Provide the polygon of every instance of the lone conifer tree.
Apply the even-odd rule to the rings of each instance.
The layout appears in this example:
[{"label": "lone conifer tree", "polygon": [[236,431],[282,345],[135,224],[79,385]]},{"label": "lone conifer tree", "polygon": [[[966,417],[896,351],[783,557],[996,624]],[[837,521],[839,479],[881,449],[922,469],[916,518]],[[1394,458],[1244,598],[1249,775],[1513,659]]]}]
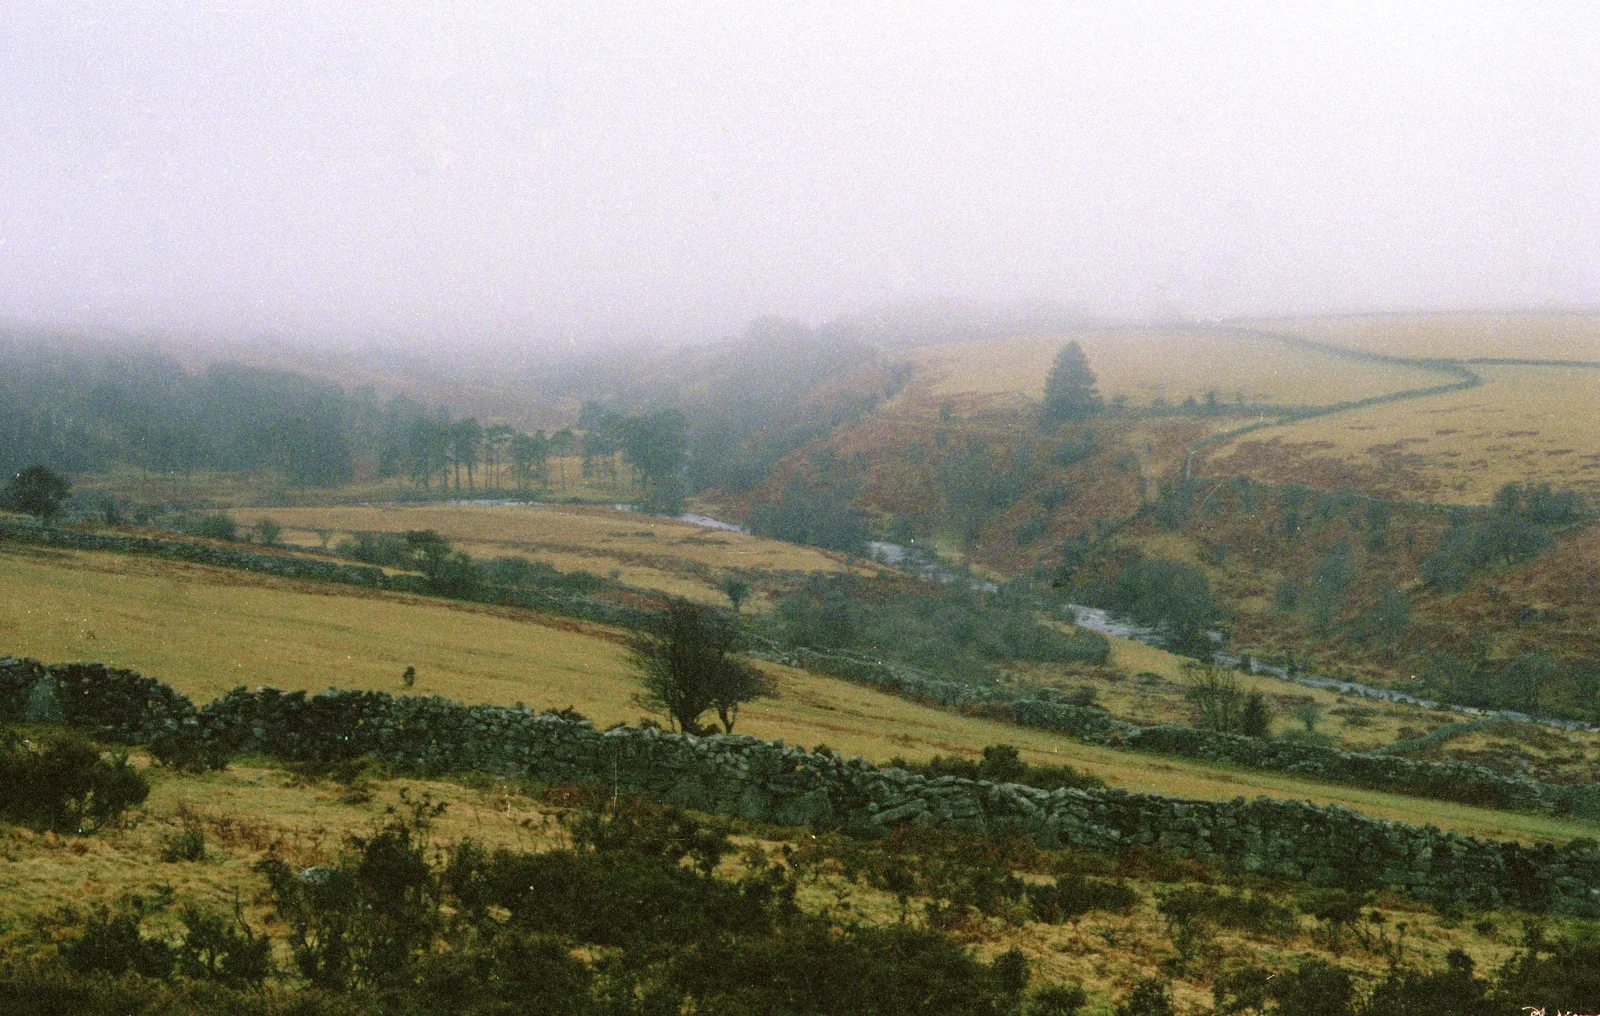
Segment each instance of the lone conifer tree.
[{"label": "lone conifer tree", "polygon": [[1097,388],[1097,381],[1079,344],[1072,340],[1059,351],[1047,380],[1041,412],[1041,422],[1050,425],[1086,419],[1099,413],[1103,408],[1103,403]]}]

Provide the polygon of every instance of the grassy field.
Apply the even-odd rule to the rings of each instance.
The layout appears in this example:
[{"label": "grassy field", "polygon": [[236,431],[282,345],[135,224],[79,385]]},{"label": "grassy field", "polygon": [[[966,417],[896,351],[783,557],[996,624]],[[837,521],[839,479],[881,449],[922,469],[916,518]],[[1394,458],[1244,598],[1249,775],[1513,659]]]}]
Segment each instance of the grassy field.
[{"label": "grassy field", "polygon": [[1589,312],[1547,312],[1491,313],[1460,312],[1456,313],[1347,315],[1317,318],[1260,320],[1240,323],[1261,330],[1287,332],[1351,349],[1405,356],[1459,358],[1498,358],[1600,361],[1600,314]]},{"label": "grassy field", "polygon": [[267,516],[286,528],[286,542],[317,547],[326,533],[331,546],[354,531],[400,532],[432,528],[477,559],[519,555],[547,562],[562,570],[584,570],[601,575],[613,574],[622,582],[706,602],[726,603],[718,585],[734,573],[755,581],[756,594],[750,602],[758,609],[765,605],[772,578],[787,573],[840,571],[847,566],[836,556],[820,550],[730,531],[715,530],[664,518],[598,507],[505,504],[499,505],[444,504],[424,505],[339,506],[237,509],[233,516],[248,526]]},{"label": "grassy field", "polygon": [[1593,410],[1600,405],[1600,370],[1586,368],[1479,366],[1482,386],[1435,396],[1376,405],[1250,433],[1207,451],[1205,472],[1212,475],[1246,475],[1273,483],[1302,482],[1327,490],[1347,485],[1361,492],[1389,497],[1453,503],[1487,503],[1495,490],[1509,481],[1534,481],[1580,490],[1593,498],[1600,494],[1600,421]]},{"label": "grassy field", "polygon": [[[573,706],[602,725],[641,717],[617,631],[522,611],[322,586],[218,569],[108,554],[43,552],[0,548],[0,645],[8,652],[52,660],[92,659],[141,670],[203,702],[237,685],[319,690],[332,686],[401,691],[399,675],[407,665],[418,667],[417,692],[462,700],[549,707]],[[879,762],[897,755],[916,761],[936,754],[974,756],[988,743],[1016,743],[1031,762],[1068,762],[1127,789],[1210,799],[1266,795],[1344,804],[1374,815],[1501,838],[1562,840],[1600,833],[1600,824],[1473,809],[1220,766],[1118,752],[992,721],[934,709],[803,671],[772,666],[778,696],[750,704],[741,715],[740,732],[813,746],[819,743]]]},{"label": "grassy field", "polygon": [[1132,406],[1147,406],[1159,398],[1176,405],[1191,397],[1203,401],[1210,392],[1223,404],[1240,402],[1292,406],[1323,405],[1441,383],[1442,374],[1431,370],[1341,359],[1264,338],[1260,340],[1187,331],[1106,329],[953,343],[910,350],[907,355],[919,366],[919,381],[939,397],[1007,403],[1038,399],[1056,353],[1068,340],[1079,340],[1106,399],[1124,395]]},{"label": "grassy field", "polygon": [[[149,504],[181,503],[226,508],[262,505],[324,504],[333,501],[346,505],[409,499],[436,499],[445,503],[459,495],[436,477],[431,488],[418,488],[408,479],[398,477],[378,478],[374,460],[357,460],[354,477],[334,490],[295,488],[274,472],[247,473],[200,470],[164,473],[123,466],[75,478],[75,484],[83,491],[94,491]],[[508,466],[503,463],[493,475],[480,463],[471,489],[466,489],[467,475],[462,471],[460,497],[541,497],[570,502],[607,505],[634,502],[642,493],[630,480],[626,465],[619,465],[612,475],[598,475],[586,480],[582,474],[582,459],[576,455],[548,459],[548,484],[518,492]]]}]

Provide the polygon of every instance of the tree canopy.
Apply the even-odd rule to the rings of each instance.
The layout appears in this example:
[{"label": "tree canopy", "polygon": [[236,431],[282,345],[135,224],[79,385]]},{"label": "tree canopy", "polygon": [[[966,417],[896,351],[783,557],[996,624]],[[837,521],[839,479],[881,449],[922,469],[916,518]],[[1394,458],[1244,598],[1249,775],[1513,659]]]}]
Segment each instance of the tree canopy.
[{"label": "tree canopy", "polygon": [[679,729],[691,733],[700,733],[699,717],[714,708],[726,732],[731,733],[742,703],[771,693],[766,676],[731,656],[739,636],[736,622],[708,608],[679,599],[670,603],[657,632],[638,634],[630,640],[631,660],[645,689],[640,698],[643,704],[666,714]]},{"label": "tree canopy", "polygon": [[20,471],[0,493],[0,507],[29,514],[48,520],[56,514],[70,493],[71,485],[67,480],[42,465],[32,465]]},{"label": "tree canopy", "polygon": [[1050,425],[1087,419],[1101,412],[1103,403],[1097,387],[1097,380],[1079,344],[1072,340],[1059,351],[1047,379],[1041,411],[1041,422]]}]

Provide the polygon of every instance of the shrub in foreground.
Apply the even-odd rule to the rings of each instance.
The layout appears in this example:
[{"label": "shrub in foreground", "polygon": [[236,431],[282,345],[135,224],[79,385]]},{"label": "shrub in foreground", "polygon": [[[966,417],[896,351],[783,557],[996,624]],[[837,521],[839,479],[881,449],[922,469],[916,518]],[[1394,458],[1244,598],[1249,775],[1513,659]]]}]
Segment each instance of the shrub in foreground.
[{"label": "shrub in foreground", "polygon": [[103,756],[99,748],[77,733],[53,732],[37,744],[14,730],[0,729],[0,817],[39,829],[82,832],[93,830],[144,801],[149,794],[149,782],[128,764],[126,755]]}]

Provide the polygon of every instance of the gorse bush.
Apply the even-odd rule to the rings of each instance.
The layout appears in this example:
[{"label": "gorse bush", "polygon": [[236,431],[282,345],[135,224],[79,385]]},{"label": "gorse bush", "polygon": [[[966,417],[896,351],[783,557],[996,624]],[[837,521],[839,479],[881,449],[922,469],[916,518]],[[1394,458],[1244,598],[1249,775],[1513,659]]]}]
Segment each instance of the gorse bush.
[{"label": "gorse bush", "polygon": [[13,730],[0,728],[0,817],[39,829],[88,832],[121,815],[126,809],[142,803],[149,794],[149,782],[129,765],[125,755],[104,756],[99,748],[78,734],[66,732],[52,733],[37,745]]},{"label": "gorse bush", "polygon": [[162,839],[161,860],[168,863],[205,861],[207,857],[204,832],[198,824],[186,824],[183,829],[167,835]]},{"label": "gorse bush", "polygon": [[831,833],[808,841],[791,856],[791,864],[806,878],[827,871],[897,896],[904,922],[913,897],[923,897],[930,925],[954,928],[964,925],[972,913],[1003,917],[1014,924],[1028,919],[1053,924],[1076,920],[1090,911],[1126,912],[1139,901],[1139,895],[1120,880],[1094,877],[1075,871],[1043,884],[1018,878],[1016,870],[1037,870],[1045,859],[1027,840],[946,832],[922,826],[906,826],[867,842]]},{"label": "gorse bush", "polygon": [[1115,1016],[1175,1016],[1169,982],[1160,979],[1150,978],[1138,982],[1125,999],[1115,1008]]},{"label": "gorse bush", "polygon": [[176,971],[186,977],[215,982],[235,988],[258,987],[273,971],[270,937],[256,933],[245,923],[237,904],[233,921],[189,905],[180,914],[186,932],[175,950]]},{"label": "gorse bush", "polygon": [[115,910],[101,906],[90,916],[81,935],[61,948],[60,955],[67,968],[80,974],[137,975],[148,978],[163,978],[174,972],[191,979],[209,981],[235,988],[259,987],[272,971],[270,939],[245,926],[237,904],[232,921],[190,905],[182,908],[180,918],[185,932],[175,944],[143,933],[143,919],[166,908],[165,900],[130,896],[120,900]]},{"label": "gorse bush", "polygon": [[103,973],[117,976],[131,972],[147,977],[164,977],[172,971],[175,961],[174,952],[168,944],[158,939],[143,937],[140,926],[148,911],[142,899],[134,897],[123,900],[115,912],[102,906],[91,915],[81,936],[61,948],[60,956],[69,968],[80,973]]},{"label": "gorse bush", "polygon": [[419,530],[399,534],[363,531],[337,544],[335,550],[341,557],[381,566],[422,572],[432,592],[448,596],[478,598],[492,594],[496,589],[583,595],[608,586],[607,581],[587,571],[563,572],[548,563],[515,556],[501,557],[480,563],[461,552],[454,551],[450,542],[433,530]]},{"label": "gorse bush", "polygon": [[1092,878],[1075,873],[1058,878],[1049,886],[1033,885],[1026,891],[1036,920],[1052,924],[1073,920],[1092,911],[1128,912],[1139,900],[1139,894],[1122,882]]},{"label": "gorse bush", "polygon": [[388,821],[371,836],[350,838],[348,852],[337,866],[313,868],[298,874],[276,856],[260,861],[256,869],[266,878],[278,917],[289,927],[289,944],[300,973],[311,985],[330,990],[383,984],[400,975],[431,943],[440,922],[437,878],[426,858],[428,829],[442,809],[425,797],[418,801],[403,800],[405,811],[390,808]]},{"label": "gorse bush", "polygon": [[1284,938],[1298,931],[1298,923],[1292,911],[1263,897],[1246,892],[1235,893],[1208,886],[1181,888],[1168,894],[1158,904],[1158,911],[1174,929],[1201,924],[1238,930],[1262,937]]},{"label": "gorse bush", "polygon": [[151,755],[161,766],[179,771],[198,773],[226,769],[232,755],[223,746],[203,738],[196,727],[185,726],[163,731],[152,738],[148,747]]},{"label": "gorse bush", "polygon": [[563,818],[573,848],[529,853],[459,842],[439,864],[430,860],[429,824],[439,810],[424,799],[392,812],[375,833],[350,839],[337,864],[298,872],[272,857],[260,866],[301,977],[312,986],[367,1002],[380,1012],[474,1016],[505,1013],[616,1014],[651,1012],[846,1014],[952,1013],[991,1016],[1018,1011],[1029,974],[1020,953],[985,965],[943,935],[923,929],[840,926],[802,913],[794,902],[796,879],[792,869],[749,856],[739,880],[717,877],[718,862],[732,849],[725,832],[673,809],[626,801],[600,807],[581,806]]}]

